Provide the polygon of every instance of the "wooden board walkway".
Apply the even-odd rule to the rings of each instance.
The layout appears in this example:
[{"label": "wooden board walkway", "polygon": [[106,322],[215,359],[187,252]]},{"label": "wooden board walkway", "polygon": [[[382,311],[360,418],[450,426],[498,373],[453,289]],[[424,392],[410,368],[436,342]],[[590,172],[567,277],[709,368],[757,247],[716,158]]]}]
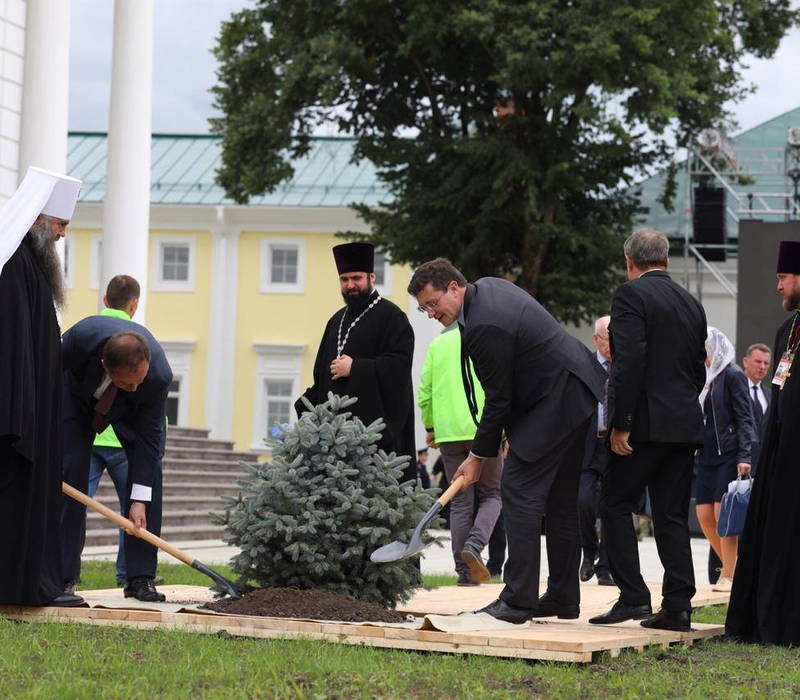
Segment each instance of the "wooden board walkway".
[{"label": "wooden board walkway", "polygon": [[[81,592],[93,606],[82,608],[43,608],[0,606],[0,615],[12,619],[31,621],[75,622],[100,626],[115,625],[148,629],[162,628],[202,633],[217,633],[224,631],[232,635],[273,639],[307,638],[350,644],[423,651],[586,663],[604,651],[615,657],[624,649],[641,650],[648,646],[657,645],[665,648],[673,644],[691,644],[697,640],[720,635],[724,629],[718,625],[693,624],[691,633],[679,633],[645,629],[633,622],[612,626],[595,626],[587,624],[584,618],[610,607],[616,597],[616,589],[587,584],[582,586],[582,618],[573,622],[551,619],[535,621],[529,626],[487,631],[444,632],[433,629],[412,629],[349,623],[205,614],[182,607],[189,603],[200,603],[210,599],[208,588],[192,586],[159,586],[173,603],[132,606],[122,598],[121,589]],[[487,585],[475,588],[458,588],[450,586],[420,592],[402,608],[419,613],[445,615],[464,610],[473,610],[493,600],[501,589],[501,585]],[[693,601],[696,606],[727,602],[727,594],[719,594],[703,589]]]}]

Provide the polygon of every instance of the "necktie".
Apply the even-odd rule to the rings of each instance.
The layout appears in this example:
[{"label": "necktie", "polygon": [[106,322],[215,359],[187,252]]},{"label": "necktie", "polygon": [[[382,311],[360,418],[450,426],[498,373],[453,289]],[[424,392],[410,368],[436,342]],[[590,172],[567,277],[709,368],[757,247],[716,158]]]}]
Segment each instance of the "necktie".
[{"label": "necktie", "polygon": [[462,380],[469,410],[475,425],[479,426],[478,415],[478,408],[472,376],[469,356],[464,338],[464,327],[460,322],[458,325],[461,338],[461,364]]},{"label": "necktie", "polygon": [[752,389],[753,393],[753,411],[757,430],[760,426],[764,415],[761,403],[758,394],[758,385],[753,385]]},{"label": "necktie", "polygon": [[[608,395],[609,377],[607,376],[605,381],[602,405],[602,415],[599,424],[599,434],[603,435],[607,432],[608,426]],[[610,365],[609,361],[604,361],[603,366],[607,374],[610,372]]]},{"label": "necktie", "polygon": [[97,402],[94,408],[93,421],[93,426],[96,433],[102,433],[109,425],[106,415],[110,409],[117,394],[118,389],[112,382],[100,397]]}]

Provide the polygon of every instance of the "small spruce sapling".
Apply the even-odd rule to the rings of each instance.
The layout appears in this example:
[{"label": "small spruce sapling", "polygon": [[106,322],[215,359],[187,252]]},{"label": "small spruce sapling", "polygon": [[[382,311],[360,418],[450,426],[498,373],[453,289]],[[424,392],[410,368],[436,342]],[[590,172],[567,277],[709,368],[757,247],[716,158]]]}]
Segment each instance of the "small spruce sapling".
[{"label": "small spruce sapling", "polygon": [[273,448],[271,462],[248,467],[250,475],[238,482],[242,488],[237,498],[229,498],[225,514],[216,520],[227,527],[226,542],[242,550],[230,562],[241,583],[255,581],[261,587],[317,588],[333,591],[391,608],[409,598],[412,591],[421,585],[420,571],[415,558],[387,564],[373,564],[369,559],[370,552],[394,540],[408,541],[420,518],[433,503],[433,496],[412,482],[398,483],[409,457],[386,453],[377,447],[384,424],[379,419],[367,426],[346,410],[357,399],[329,394],[327,402],[314,406],[304,399],[308,409],[297,422],[266,442]]}]

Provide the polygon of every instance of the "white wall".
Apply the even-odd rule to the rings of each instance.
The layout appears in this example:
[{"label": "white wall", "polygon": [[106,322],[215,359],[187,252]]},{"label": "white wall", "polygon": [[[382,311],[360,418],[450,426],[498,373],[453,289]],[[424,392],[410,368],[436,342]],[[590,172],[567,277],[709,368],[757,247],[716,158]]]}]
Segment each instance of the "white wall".
[{"label": "white wall", "polygon": [[18,169],[24,56],[26,5],[22,0],[0,0],[0,204],[6,201],[15,191],[18,183]]}]

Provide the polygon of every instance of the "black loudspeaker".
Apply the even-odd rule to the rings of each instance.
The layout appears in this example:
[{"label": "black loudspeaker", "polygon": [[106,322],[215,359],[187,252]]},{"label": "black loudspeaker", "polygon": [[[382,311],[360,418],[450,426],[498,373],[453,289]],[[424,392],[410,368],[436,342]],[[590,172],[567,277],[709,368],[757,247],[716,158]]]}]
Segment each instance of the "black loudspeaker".
[{"label": "black loudspeaker", "polygon": [[724,248],[704,248],[701,244],[711,244],[720,245],[726,242],[725,189],[705,186],[696,186],[694,191],[693,229],[694,233],[694,243],[707,260],[721,262],[726,260],[726,252]]}]

